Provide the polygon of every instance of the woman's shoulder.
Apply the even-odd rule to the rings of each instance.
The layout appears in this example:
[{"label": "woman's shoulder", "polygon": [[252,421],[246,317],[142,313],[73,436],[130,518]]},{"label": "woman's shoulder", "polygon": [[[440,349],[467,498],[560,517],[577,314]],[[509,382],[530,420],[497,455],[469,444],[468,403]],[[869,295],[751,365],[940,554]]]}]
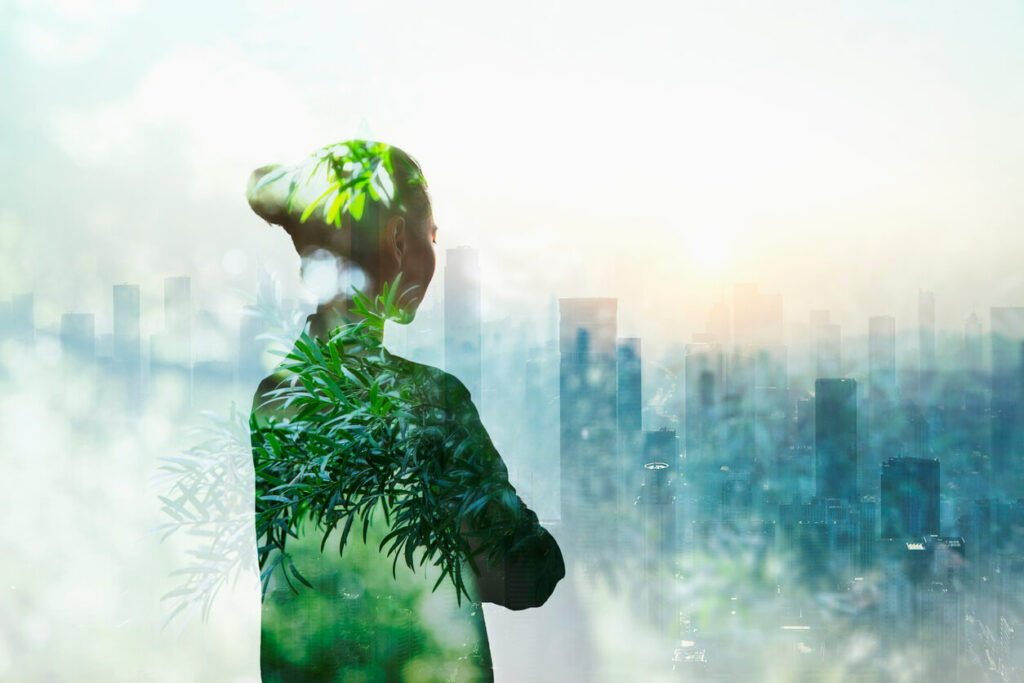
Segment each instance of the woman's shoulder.
[{"label": "woman's shoulder", "polygon": [[438,400],[443,404],[451,405],[462,404],[471,404],[471,394],[465,385],[455,376],[436,367],[420,363],[389,353],[389,359],[398,372],[408,381],[414,384],[417,389],[425,394],[425,398]]}]

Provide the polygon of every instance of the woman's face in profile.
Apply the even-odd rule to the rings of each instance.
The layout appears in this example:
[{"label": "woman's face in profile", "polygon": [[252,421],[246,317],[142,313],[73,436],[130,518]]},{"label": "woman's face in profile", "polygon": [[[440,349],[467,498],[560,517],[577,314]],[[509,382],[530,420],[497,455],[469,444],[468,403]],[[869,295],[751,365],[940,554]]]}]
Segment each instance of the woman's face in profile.
[{"label": "woman's face in profile", "polygon": [[425,216],[408,221],[406,227],[406,243],[401,265],[401,287],[403,294],[400,300],[403,308],[414,312],[423,299],[434,274],[436,265],[435,243],[437,230],[431,212],[427,211]]}]

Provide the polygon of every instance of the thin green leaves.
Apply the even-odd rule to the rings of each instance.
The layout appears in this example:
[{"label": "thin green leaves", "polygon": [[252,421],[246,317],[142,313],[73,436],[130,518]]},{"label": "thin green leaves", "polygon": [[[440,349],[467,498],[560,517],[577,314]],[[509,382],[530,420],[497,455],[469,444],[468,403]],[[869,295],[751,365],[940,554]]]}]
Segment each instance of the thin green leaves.
[{"label": "thin green leaves", "polygon": [[[297,380],[279,384],[262,419],[251,422],[256,481],[256,528],[258,542],[266,552],[260,552],[264,590],[280,562],[267,565],[277,557],[287,557],[288,537],[297,537],[308,525],[322,533],[321,552],[332,533],[340,530],[339,553],[343,552],[353,527],[359,525],[364,543],[377,513],[388,529],[378,549],[393,559],[392,572],[396,572],[400,560],[411,570],[429,563],[441,572],[437,585],[449,580],[459,596],[471,596],[460,566],[473,555],[497,558],[510,543],[519,509],[505,495],[510,489],[503,469],[483,455],[493,451],[482,429],[469,431],[444,403],[446,395],[444,373],[389,356],[380,344],[385,321],[401,316],[398,306],[398,280],[374,301],[358,293],[353,310],[362,320],[335,329],[327,341],[301,334],[283,365]],[[301,580],[295,567],[285,563],[284,581],[294,588],[291,578]],[[460,530],[475,528],[473,552]]]},{"label": "thin green leaves", "polygon": [[[300,222],[306,222],[318,207],[325,207],[324,218],[329,225],[340,228],[344,214],[348,213],[356,221],[361,221],[368,201],[388,207],[402,203],[396,181],[392,149],[388,144],[358,140],[352,140],[325,147],[313,153],[306,163],[292,170],[284,169],[271,172],[256,185],[257,189],[282,178],[287,172],[291,175],[286,204],[289,214],[297,202],[301,204],[300,194],[307,190],[315,194],[317,183],[326,182],[326,188],[314,199],[303,207]],[[421,174],[410,165],[410,178],[406,181],[413,186],[426,184]],[[321,181],[319,172],[322,168],[325,172]],[[297,179],[305,175],[303,182]]]}]

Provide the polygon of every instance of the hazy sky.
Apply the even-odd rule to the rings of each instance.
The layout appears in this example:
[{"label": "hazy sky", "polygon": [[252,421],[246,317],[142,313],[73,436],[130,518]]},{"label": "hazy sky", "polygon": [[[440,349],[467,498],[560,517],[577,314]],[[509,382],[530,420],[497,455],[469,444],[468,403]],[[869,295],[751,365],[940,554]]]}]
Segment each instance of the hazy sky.
[{"label": "hazy sky", "polygon": [[[646,377],[660,374],[658,350],[703,328],[708,306],[736,282],[757,282],[765,292],[782,292],[787,322],[806,322],[811,308],[829,308],[844,328],[844,359],[872,315],[895,314],[902,341],[916,322],[918,291],[933,290],[939,327],[961,329],[969,312],[977,311],[987,331],[989,305],[1024,305],[1024,7],[1022,2],[867,1],[847,2],[601,2],[295,1],[0,0],[0,302],[24,290],[35,292],[37,325],[53,328],[63,312],[95,312],[97,334],[109,333],[112,284],[141,284],[144,334],[161,331],[164,277],[189,275],[195,306],[231,320],[255,295],[257,264],[265,264],[295,295],[298,261],[286,236],[253,216],[243,198],[249,172],[270,161],[293,162],[330,141],[369,136],[401,146],[420,159],[432,190],[441,251],[464,244],[480,249],[488,334],[507,316],[546,321],[551,297],[618,296],[620,336],[642,336]],[[85,412],[89,375],[60,372],[52,339],[32,357],[13,343],[3,361],[18,392],[0,393],[0,441],[7,459],[0,489],[6,507],[0,542],[12,559],[0,601],[28,637],[0,650],[0,677],[11,666],[105,675],[116,660],[123,680],[194,677],[197,663],[210,680],[249,680],[222,671],[255,671],[258,621],[255,576],[205,632],[158,632],[166,573],[186,562],[181,537],[162,545],[152,529],[164,521],[153,471],[190,436],[154,402],[139,427]],[[660,645],[627,614],[596,602],[594,628],[555,610],[488,620],[497,660],[531,662],[523,633],[540,633],[549,652],[579,652],[592,632],[598,658],[665,662]],[[238,339],[196,336],[197,359],[231,354]],[[486,395],[482,402],[491,434],[513,438],[511,417],[492,414]],[[645,407],[656,413],[669,399],[648,382]],[[443,263],[424,307],[438,304]],[[916,356],[900,347],[900,368],[913,368]],[[252,387],[237,387],[247,406]]]},{"label": "hazy sky", "polygon": [[485,306],[497,317],[533,306],[546,313],[549,296],[618,296],[621,333],[679,338],[703,327],[708,302],[735,281],[752,281],[784,295],[786,319],[805,322],[809,308],[831,308],[852,333],[864,333],[869,314],[895,314],[900,328],[912,325],[918,289],[935,290],[939,326],[961,328],[967,313],[994,305],[1024,304],[1024,191],[1024,6],[1019,3],[849,2],[550,3],[360,2],[153,3],[142,0],[9,0],[0,5],[0,168],[4,169],[0,203],[0,299],[22,290],[36,291],[38,323],[52,325],[64,310],[95,310],[102,333],[112,283],[139,282],[146,302],[156,305],[165,275],[193,275],[198,306],[228,311],[254,289],[256,261],[294,280],[289,241],[248,213],[242,193],[249,169],[274,160],[293,161],[327,142],[365,135],[400,145],[420,159],[433,190],[440,249],[464,244],[479,247],[486,274]]}]

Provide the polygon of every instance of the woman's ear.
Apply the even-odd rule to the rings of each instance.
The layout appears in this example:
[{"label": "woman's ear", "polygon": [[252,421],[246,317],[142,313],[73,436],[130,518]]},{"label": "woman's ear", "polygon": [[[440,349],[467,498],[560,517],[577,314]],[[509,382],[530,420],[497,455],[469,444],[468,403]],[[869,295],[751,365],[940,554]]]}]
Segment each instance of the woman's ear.
[{"label": "woman's ear", "polygon": [[406,223],[403,216],[395,215],[388,219],[384,232],[386,242],[382,253],[387,255],[388,265],[393,266],[395,274],[401,270],[407,247],[408,236]]}]

